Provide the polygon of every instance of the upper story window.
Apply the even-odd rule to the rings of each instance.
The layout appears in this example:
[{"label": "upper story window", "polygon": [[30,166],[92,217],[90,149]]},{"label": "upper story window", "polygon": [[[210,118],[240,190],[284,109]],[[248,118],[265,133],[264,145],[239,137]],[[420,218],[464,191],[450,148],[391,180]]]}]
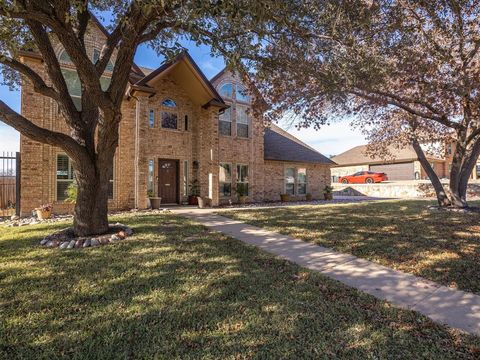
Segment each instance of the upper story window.
[{"label": "upper story window", "polygon": [[[92,61],[94,65],[98,60],[100,57],[100,52],[98,49],[94,49],[93,52],[93,54]],[[109,61],[105,69],[110,72],[112,72],[114,67],[114,66],[112,62],[113,61]]]},{"label": "upper story window", "polygon": [[222,97],[231,98],[229,99],[233,98],[233,88],[234,88],[233,84],[229,83],[226,83],[220,87],[219,92]]},{"label": "upper story window", "polygon": [[224,111],[219,117],[219,132],[222,136],[223,135],[231,136],[231,132],[232,114],[231,108],[228,108],[224,110]]},{"label": "upper story window", "polygon": [[[63,68],[62,70],[62,74],[65,80],[70,96],[71,96],[76,108],[80,111],[82,108],[81,102],[82,90],[81,82],[75,69]],[[107,90],[111,82],[111,78],[103,75],[100,79],[100,84],[103,91]],[[64,50],[60,53],[59,58],[60,62],[72,64],[72,62],[66,50]],[[94,52],[94,58],[95,56],[95,50]]]},{"label": "upper story window", "polygon": [[162,128],[171,129],[177,129],[178,127],[178,115],[176,111],[177,105],[175,101],[171,99],[166,99],[162,102],[162,106],[165,110],[161,110],[161,126]]},{"label": "upper story window", "polygon": [[246,88],[240,85],[237,85],[236,88],[236,100],[242,102],[249,103],[250,101],[250,96],[249,96],[247,91]]},{"label": "upper story window", "polygon": [[72,61],[70,57],[66,51],[67,50],[62,50],[62,51],[59,56],[59,58],[60,62],[71,63],[72,63]]},{"label": "upper story window", "polygon": [[149,127],[152,128],[154,127],[155,123],[155,121],[154,110],[149,110]]},{"label": "upper story window", "polygon": [[166,99],[162,102],[162,106],[170,108],[176,108],[177,106],[176,102],[171,99]]},{"label": "upper story window", "polygon": [[239,84],[225,83],[219,87],[219,92],[221,96],[228,99],[232,102],[231,107],[235,109],[235,116],[232,116],[232,111],[228,108],[225,112],[219,116],[219,134],[230,136],[232,135],[231,127],[231,123],[234,122],[234,129],[236,126],[236,136],[242,138],[249,138],[249,128],[248,103],[250,102],[250,98],[245,87]]},{"label": "upper story window", "polygon": [[237,135],[238,137],[247,138],[249,137],[249,120],[247,112],[248,111],[248,107],[243,105],[237,105],[236,109],[237,131]]}]

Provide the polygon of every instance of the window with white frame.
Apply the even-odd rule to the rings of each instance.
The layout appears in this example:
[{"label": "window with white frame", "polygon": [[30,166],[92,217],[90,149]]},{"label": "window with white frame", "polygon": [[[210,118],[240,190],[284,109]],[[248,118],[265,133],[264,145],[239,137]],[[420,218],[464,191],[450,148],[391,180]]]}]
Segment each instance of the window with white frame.
[{"label": "window with white frame", "polygon": [[236,105],[236,111],[237,133],[237,137],[249,138],[249,128],[248,107],[246,106],[240,105]]},{"label": "window with white frame", "polygon": [[63,154],[57,154],[56,179],[56,201],[65,201],[68,197],[67,193],[67,189],[74,181],[74,173],[72,164],[70,159],[67,155]]},{"label": "window with white frame", "polygon": [[176,110],[177,106],[176,102],[171,99],[165,99],[162,103],[162,108],[165,109],[161,111],[161,126],[162,128],[171,129],[177,129],[178,127],[178,116]]},{"label": "window with white frame", "polygon": [[241,164],[237,164],[237,176],[236,178],[237,184],[245,184],[246,194],[248,197],[249,189],[249,180],[248,169],[248,165]]},{"label": "window with white frame", "polygon": [[150,110],[149,113],[149,127],[152,128],[154,127],[155,121],[154,110]]},{"label": "window with white frame", "polygon": [[286,168],[285,171],[285,193],[287,194],[294,195],[295,193],[295,168]]},{"label": "window with white frame", "polygon": [[232,181],[231,174],[231,164],[225,163],[221,163],[219,166],[219,193],[220,197],[230,197],[231,195],[231,185]]},{"label": "window with white frame", "polygon": [[185,160],[183,164],[183,192],[184,196],[188,196],[188,161]]},{"label": "window with white frame", "polygon": [[[97,64],[96,63],[100,57],[100,50],[96,49],[93,50],[93,55],[92,60],[93,64]],[[107,71],[112,72],[114,68],[113,62],[109,60],[105,69]]]},{"label": "window with white frame", "polygon": [[[66,191],[69,186],[74,183],[75,179],[74,174],[74,170],[72,161],[67,155],[63,154],[57,154],[56,177],[56,201],[65,201],[68,196]],[[112,174],[111,174],[107,190],[108,194],[108,199],[114,199],[114,178],[115,166],[112,166]]]},{"label": "window with white frame", "polygon": [[149,159],[148,161],[148,165],[147,184],[147,195],[152,196],[154,195],[154,161],[153,159]]},{"label": "window with white frame", "polygon": [[221,86],[219,90],[220,95],[223,97],[232,99],[233,98],[234,88],[233,84],[229,83],[226,83]]},{"label": "window with white frame", "polygon": [[236,95],[235,97],[237,101],[248,103],[250,102],[250,97],[245,87],[241,85],[236,85]]},{"label": "window with white frame", "polygon": [[[66,83],[67,88],[77,110],[81,110],[82,106],[81,101],[82,92],[81,83],[77,73],[75,69],[71,69],[63,68],[61,71]],[[111,83],[111,78],[103,75],[100,79],[101,90],[106,91]],[[67,52],[64,50],[60,53],[59,58],[60,62],[71,64],[73,64]],[[92,61],[93,61],[96,55],[94,50]]]},{"label": "window with white frame", "polygon": [[302,168],[287,167],[285,170],[285,193],[292,195],[307,195],[307,172],[306,168]]},{"label": "window with white frame", "polygon": [[224,111],[219,117],[219,133],[222,135],[231,136],[232,115],[231,108],[228,108],[224,110]]},{"label": "window with white frame", "polygon": [[297,194],[300,195],[306,195],[307,191],[307,181],[306,168],[298,168],[297,171]]}]

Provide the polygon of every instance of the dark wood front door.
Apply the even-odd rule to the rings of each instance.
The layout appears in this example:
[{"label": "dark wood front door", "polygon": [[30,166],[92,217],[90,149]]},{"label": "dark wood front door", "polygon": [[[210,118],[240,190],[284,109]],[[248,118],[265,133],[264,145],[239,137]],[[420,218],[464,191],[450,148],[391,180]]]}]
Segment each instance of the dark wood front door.
[{"label": "dark wood front door", "polygon": [[162,203],[166,204],[171,203],[178,203],[178,160],[159,160],[158,175],[158,196],[162,198]]}]

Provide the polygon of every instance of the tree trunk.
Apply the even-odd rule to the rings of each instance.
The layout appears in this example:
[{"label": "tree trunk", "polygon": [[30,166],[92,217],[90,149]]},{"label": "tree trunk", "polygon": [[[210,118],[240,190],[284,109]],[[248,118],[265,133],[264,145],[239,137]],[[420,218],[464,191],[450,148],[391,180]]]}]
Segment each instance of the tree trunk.
[{"label": "tree trunk", "polygon": [[[462,184],[468,182],[468,178],[469,174],[465,174],[465,157],[466,153],[465,136],[464,132],[457,132],[457,141],[453,157],[451,166],[449,184],[452,206],[460,208],[464,208],[467,207],[466,196],[466,187],[462,186]],[[464,178],[467,176],[467,179]]]},{"label": "tree trunk", "polygon": [[450,206],[451,202],[449,199],[447,194],[443,186],[434,170],[431,166],[422,149],[420,145],[415,138],[412,142],[413,147],[421,164],[423,168],[427,174],[435,190],[439,206],[442,207]]},{"label": "tree trunk", "polygon": [[108,232],[108,191],[110,176],[112,169],[111,161],[110,165],[97,163],[93,171],[85,171],[85,167],[75,172],[78,186],[77,197],[74,212],[74,232],[76,236],[86,236],[102,234]]}]

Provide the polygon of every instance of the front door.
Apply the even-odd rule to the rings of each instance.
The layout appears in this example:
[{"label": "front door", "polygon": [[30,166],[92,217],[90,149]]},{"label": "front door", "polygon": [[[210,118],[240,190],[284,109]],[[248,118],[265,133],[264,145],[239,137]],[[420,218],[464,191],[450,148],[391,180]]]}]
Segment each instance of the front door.
[{"label": "front door", "polygon": [[158,196],[162,198],[162,203],[168,204],[171,203],[177,203],[178,201],[177,197],[178,185],[178,160],[159,160],[158,183]]}]

